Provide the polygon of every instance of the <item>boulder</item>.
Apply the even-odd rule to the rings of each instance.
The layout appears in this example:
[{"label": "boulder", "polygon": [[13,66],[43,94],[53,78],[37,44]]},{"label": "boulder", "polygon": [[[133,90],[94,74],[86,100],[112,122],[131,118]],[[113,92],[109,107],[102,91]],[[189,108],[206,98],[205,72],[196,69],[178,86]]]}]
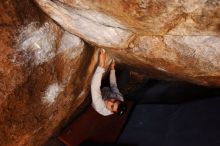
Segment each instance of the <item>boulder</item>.
[{"label": "boulder", "polygon": [[138,0],[124,1],[126,0],[112,1],[63,0],[58,1],[44,0],[35,0],[40,8],[60,25],[64,29],[78,36],[84,40],[96,46],[108,48],[109,52],[117,59],[127,65],[135,66],[145,73],[148,72],[153,77],[168,79],[177,79],[204,85],[213,86],[220,86],[220,81],[219,49],[220,45],[220,2],[217,0],[206,0],[178,1],[174,0],[168,1],[164,0],[154,1],[142,1]]},{"label": "boulder", "polygon": [[0,8],[1,12],[0,21],[0,35],[1,39],[0,44],[0,106],[0,142],[2,146],[18,146],[29,145],[34,146],[43,145],[52,135],[60,130],[86,99],[89,94],[91,78],[97,62],[99,48],[105,48],[108,55],[107,64],[110,63],[111,58],[115,58],[117,64],[128,67],[132,70],[139,73],[143,76],[167,80],[181,80],[207,86],[220,87],[220,0],[169,0],[160,0],[156,1],[152,0],[123,0],[111,1],[89,0],[9,0],[0,2]]}]

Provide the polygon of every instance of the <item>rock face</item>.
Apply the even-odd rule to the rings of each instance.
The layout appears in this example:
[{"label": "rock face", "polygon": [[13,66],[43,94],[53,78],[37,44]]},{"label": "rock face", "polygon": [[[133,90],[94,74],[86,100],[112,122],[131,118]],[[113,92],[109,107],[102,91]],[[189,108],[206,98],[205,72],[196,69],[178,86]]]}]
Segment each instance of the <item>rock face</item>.
[{"label": "rock face", "polygon": [[[0,3],[0,7],[3,13],[1,18],[2,22],[1,26],[1,39],[0,43],[1,49],[0,62],[0,98],[0,112],[1,116],[0,121],[0,142],[2,146],[41,145],[55,132],[61,123],[66,121],[69,117],[85,99],[89,91],[89,83],[96,61],[94,58],[95,50],[87,45],[78,37],[62,29],[39,10],[32,1],[26,0],[21,3],[18,1],[6,1]],[[22,12],[27,11],[28,13]]]},{"label": "rock face", "polygon": [[128,46],[128,42],[132,37],[132,33],[125,27],[115,20],[109,16],[102,13],[94,10],[78,9],[73,9],[70,7],[61,3],[49,1],[39,0],[40,1],[36,1],[47,14],[57,22],[66,30],[81,37],[86,39],[87,41],[100,46],[111,47],[115,47],[124,48]]},{"label": "rock face", "polygon": [[0,112],[1,116],[0,121],[0,143],[4,146],[42,145],[53,133],[60,129],[62,122],[66,122],[88,95],[91,77],[97,62],[98,47],[104,47],[109,55],[108,62],[113,56],[119,64],[128,66],[135,71],[143,73],[147,76],[164,79],[181,80],[209,86],[220,86],[220,0],[160,0],[156,1],[152,0],[122,0],[112,1],[90,0],[25,0],[21,1],[17,0],[9,0],[0,2],[0,8],[1,12],[0,19],[0,53]]},{"label": "rock face", "polygon": [[169,77],[205,85],[219,86],[220,82],[220,69],[219,58],[220,54],[219,50],[220,44],[220,2],[217,0],[207,0],[179,1],[175,0],[167,1],[166,0],[152,1],[135,0],[129,1],[121,0],[113,2],[111,1],[92,1],[82,0],[78,1],[72,0],[53,1],[47,0],[35,0],[40,8],[66,30],[80,37],[84,40],[97,46],[107,47],[117,59],[126,64],[133,66],[137,66],[146,72],[150,72],[151,76],[161,77],[162,76]]}]

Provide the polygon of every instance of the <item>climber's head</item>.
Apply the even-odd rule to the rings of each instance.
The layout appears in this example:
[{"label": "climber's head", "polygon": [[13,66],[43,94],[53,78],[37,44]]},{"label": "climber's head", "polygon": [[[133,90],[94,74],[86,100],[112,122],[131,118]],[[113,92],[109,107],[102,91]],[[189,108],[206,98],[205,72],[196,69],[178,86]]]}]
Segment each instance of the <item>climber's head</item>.
[{"label": "climber's head", "polygon": [[107,99],[105,100],[105,104],[108,110],[113,111],[111,112],[115,113],[119,115],[123,115],[125,112],[127,108],[126,104],[123,102],[119,100],[112,98],[111,99]]}]

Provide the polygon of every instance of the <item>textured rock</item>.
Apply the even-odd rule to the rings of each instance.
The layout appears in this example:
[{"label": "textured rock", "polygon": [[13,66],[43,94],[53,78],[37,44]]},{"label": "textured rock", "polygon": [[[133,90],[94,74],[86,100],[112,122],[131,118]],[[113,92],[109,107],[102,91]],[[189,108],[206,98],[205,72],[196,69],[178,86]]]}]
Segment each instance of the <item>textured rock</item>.
[{"label": "textured rock", "polygon": [[34,2],[30,0],[8,0],[0,2],[0,8],[1,12],[0,19],[0,97],[0,143],[4,146],[42,145],[53,133],[59,131],[62,123],[66,122],[88,95],[91,77],[97,62],[97,53],[99,47],[104,47],[109,55],[108,58],[108,64],[112,57],[116,59],[117,63],[128,67],[135,71],[151,77],[169,80],[181,80],[209,86],[220,86],[220,0],[160,0],[156,1],[152,0],[122,0],[112,1],[90,0],[35,0]]},{"label": "textured rock", "polygon": [[[0,57],[0,106],[0,142],[2,146],[42,145],[51,135],[59,129],[61,122],[65,122],[83,101],[88,94],[89,85],[87,83],[90,79],[95,65],[94,53],[94,49],[85,46],[84,42],[79,38],[63,30],[57,25],[37,9],[31,1],[26,0],[20,3],[27,7],[20,8],[19,1],[9,1],[1,2],[0,6],[3,13],[1,18],[2,22],[1,26]],[[21,16],[17,16],[16,10],[21,12]],[[29,13],[22,13],[30,9]],[[42,18],[38,17],[40,14]],[[26,19],[22,20],[24,16]]]},{"label": "textured rock", "polygon": [[[139,66],[139,68],[146,68],[145,72],[150,69],[152,76],[158,77],[165,76],[182,80],[186,80],[192,82],[205,85],[210,85],[219,86],[220,78],[219,54],[220,22],[220,2],[217,0],[208,0],[178,1],[174,0],[168,1],[163,0],[157,1],[147,1],[133,0],[128,2],[124,0],[114,1],[92,1],[82,0],[78,1],[72,0],[63,0],[59,2],[53,2],[49,0],[42,1],[40,0],[36,0],[39,5],[45,12],[62,26],[66,30],[86,40],[91,40],[91,32],[95,35],[92,30],[97,30],[97,26],[89,25],[92,23],[85,21],[86,25],[75,19],[76,15],[81,20],[88,19],[92,22],[103,28],[95,32],[102,33],[102,39],[109,36],[114,38],[116,37],[109,32],[109,28],[105,26],[107,25],[112,27],[110,28],[116,31],[121,27],[126,32],[133,32],[137,36],[134,38],[130,38],[125,35],[116,34],[125,39],[123,40],[118,39],[114,44],[110,43],[112,39],[105,39],[111,44],[103,43],[99,38],[95,38],[91,41],[97,46],[109,47],[118,49],[112,49],[114,56],[121,56],[117,59],[127,64],[131,61],[133,66]],[[64,19],[69,21],[68,26],[63,24]],[[77,27],[77,32],[72,30],[73,26]],[[154,74],[151,70],[155,70],[159,75]],[[100,37],[99,33],[96,37]],[[129,47],[126,47],[129,42]],[[58,12],[59,9],[63,10]],[[134,55],[136,59],[133,59]]]},{"label": "textured rock", "polygon": [[56,3],[51,1],[39,0],[36,1],[43,10],[52,18],[57,22],[65,29],[70,32],[76,34],[80,36],[89,42],[93,43],[100,46],[113,47],[111,46],[122,48],[126,48],[128,45],[129,40],[131,39],[133,35],[131,31],[127,30],[126,27],[125,27],[115,20],[109,16],[94,10],[78,9],[71,8],[60,3]]}]

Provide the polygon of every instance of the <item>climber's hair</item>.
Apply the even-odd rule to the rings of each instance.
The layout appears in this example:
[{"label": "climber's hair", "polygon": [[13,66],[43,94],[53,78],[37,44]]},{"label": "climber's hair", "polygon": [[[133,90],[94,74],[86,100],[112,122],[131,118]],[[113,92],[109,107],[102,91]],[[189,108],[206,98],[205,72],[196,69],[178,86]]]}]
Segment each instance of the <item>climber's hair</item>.
[{"label": "climber's hair", "polygon": [[127,106],[124,102],[120,101],[119,102],[116,114],[120,115],[121,116],[126,112],[127,108]]}]

